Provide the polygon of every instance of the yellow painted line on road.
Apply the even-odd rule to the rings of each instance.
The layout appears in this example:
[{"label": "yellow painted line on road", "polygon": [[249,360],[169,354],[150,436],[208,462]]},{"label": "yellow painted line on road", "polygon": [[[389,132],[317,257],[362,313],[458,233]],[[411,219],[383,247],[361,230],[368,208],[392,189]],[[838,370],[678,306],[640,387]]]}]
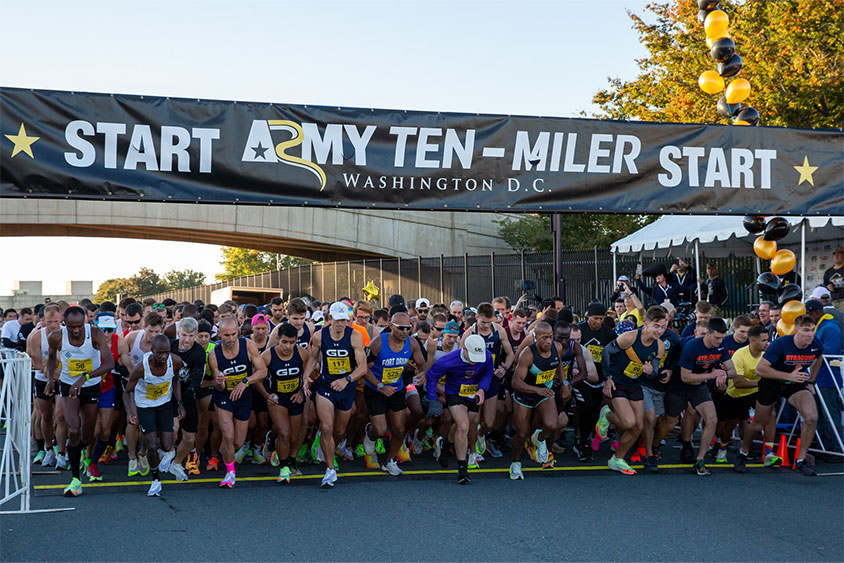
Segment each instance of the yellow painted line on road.
[{"label": "yellow painted line on road", "polygon": [[[547,469],[539,467],[522,468],[522,472],[596,471],[610,471],[606,466],[579,466],[555,467]],[[83,487],[110,487],[133,486],[148,486],[151,481],[96,482],[83,483]],[[452,469],[426,470],[404,470],[404,475],[456,475],[457,467]],[[220,483],[220,478],[199,478],[186,481],[170,480],[161,480],[162,484],[189,484]],[[384,471],[362,471],[354,472],[338,473],[338,477],[363,477],[376,476],[389,477]],[[237,482],[276,481],[276,476],[254,476],[252,477],[237,477]],[[471,470],[469,474],[486,473],[509,473],[509,467],[501,468],[484,468]],[[667,464],[659,465],[660,469],[690,469],[694,466],[688,464]],[[324,474],[310,474],[290,477],[294,480],[321,479]],[[65,489],[66,485],[58,484],[56,485],[35,485],[35,490]],[[720,469],[732,468],[734,465],[726,465],[708,466]],[[763,467],[763,464],[746,464],[750,468],[756,468]],[[633,468],[642,469],[641,465],[632,465]]]}]

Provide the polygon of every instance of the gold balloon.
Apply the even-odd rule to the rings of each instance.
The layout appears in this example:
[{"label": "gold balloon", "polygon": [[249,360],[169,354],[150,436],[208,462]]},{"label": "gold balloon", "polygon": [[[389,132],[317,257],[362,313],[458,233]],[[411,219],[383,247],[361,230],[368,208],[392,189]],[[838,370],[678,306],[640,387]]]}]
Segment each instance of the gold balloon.
[{"label": "gold balloon", "polygon": [[743,78],[739,78],[732,81],[727,88],[725,95],[727,103],[732,104],[741,103],[749,97],[751,90],[751,86],[748,80]]},{"label": "gold balloon", "polygon": [[804,304],[797,300],[791,300],[784,305],[781,312],[781,319],[785,325],[793,325],[797,317],[806,314],[806,309]]},{"label": "gold balloon", "polygon": [[701,89],[708,94],[714,94],[722,91],[725,86],[724,80],[715,70],[709,70],[702,73],[701,74],[698,82]]},{"label": "gold balloon", "polygon": [[714,40],[723,37],[727,31],[729,24],[729,19],[726,13],[721,10],[714,10],[708,14],[704,22],[704,27],[706,35]]},{"label": "gold balloon", "polygon": [[755,240],[753,245],[754,251],[758,257],[765,260],[769,260],[773,258],[777,251],[777,246],[775,241],[766,241],[762,235]]},{"label": "gold balloon", "polygon": [[379,299],[380,291],[378,287],[374,285],[371,279],[362,289],[364,293],[366,301],[374,301]]},{"label": "gold balloon", "polygon": [[779,336],[792,335],[795,333],[795,327],[793,323],[787,325],[782,318],[777,322],[776,329]]},{"label": "gold balloon", "polygon": [[741,120],[737,120],[733,122],[733,125],[745,126],[749,126],[750,125],[747,121]]},{"label": "gold balloon", "polygon": [[707,36],[705,40],[707,47],[711,49],[714,42],[720,39],[725,38],[730,38],[730,37],[729,33],[725,33],[721,36],[716,38],[712,38]]},{"label": "gold balloon", "polygon": [[771,272],[776,275],[780,276],[792,271],[796,264],[796,255],[790,250],[784,249],[779,251],[772,257],[771,268]]}]

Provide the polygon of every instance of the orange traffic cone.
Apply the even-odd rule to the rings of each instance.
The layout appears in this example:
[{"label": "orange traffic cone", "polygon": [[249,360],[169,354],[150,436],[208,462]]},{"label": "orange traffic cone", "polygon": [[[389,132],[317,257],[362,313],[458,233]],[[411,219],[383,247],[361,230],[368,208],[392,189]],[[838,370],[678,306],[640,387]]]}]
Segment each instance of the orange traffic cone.
[{"label": "orange traffic cone", "polygon": [[792,469],[796,469],[796,462],[799,456],[799,453],[801,445],[801,440],[798,436],[796,443],[796,445],[794,455],[794,462],[792,465]]},{"label": "orange traffic cone", "polygon": [[785,434],[780,436],[779,445],[777,455],[782,460],[782,464],[784,467],[789,465],[788,453]]}]

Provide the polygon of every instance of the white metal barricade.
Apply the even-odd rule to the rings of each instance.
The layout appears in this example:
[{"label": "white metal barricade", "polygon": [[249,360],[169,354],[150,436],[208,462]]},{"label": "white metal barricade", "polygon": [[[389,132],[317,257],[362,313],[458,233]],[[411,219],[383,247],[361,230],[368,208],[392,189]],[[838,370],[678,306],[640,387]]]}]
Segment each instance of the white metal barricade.
[{"label": "white metal barricade", "polygon": [[31,360],[29,356],[16,350],[0,349],[0,366],[3,372],[2,388],[0,386],[0,436],[2,440],[3,448],[0,454],[0,490],[2,494],[0,505],[5,509],[12,500],[19,499],[20,503],[18,508],[1,514],[65,511],[73,508],[59,509],[31,510],[30,506],[31,486],[31,461],[30,448],[32,401],[32,387]]}]

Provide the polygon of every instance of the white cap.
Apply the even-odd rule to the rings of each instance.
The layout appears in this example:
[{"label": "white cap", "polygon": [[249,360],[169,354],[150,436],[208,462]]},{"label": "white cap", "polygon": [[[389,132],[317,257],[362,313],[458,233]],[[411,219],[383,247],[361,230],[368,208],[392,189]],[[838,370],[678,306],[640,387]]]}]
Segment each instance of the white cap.
[{"label": "white cap", "polygon": [[811,292],[810,297],[812,299],[825,299],[830,298],[830,293],[828,289],[822,286],[817,287]]},{"label": "white cap", "polygon": [[345,320],[350,320],[349,310],[347,304],[340,302],[335,302],[330,306],[329,310],[329,314],[332,320],[336,320],[340,321]]},{"label": "white cap", "polygon": [[666,310],[669,315],[676,312],[676,308],[674,306],[670,301],[671,300],[666,300],[659,305],[664,308]]},{"label": "white cap", "polygon": [[315,311],[311,317],[311,320],[316,323],[317,322],[321,321],[324,319],[324,315],[322,311]]},{"label": "white cap", "polygon": [[486,344],[482,336],[477,334],[469,335],[464,342],[464,348],[469,359],[472,362],[478,363],[486,361]]},{"label": "white cap", "polygon": [[416,302],[416,308],[423,307],[430,307],[430,301],[426,298],[419,298]]}]

